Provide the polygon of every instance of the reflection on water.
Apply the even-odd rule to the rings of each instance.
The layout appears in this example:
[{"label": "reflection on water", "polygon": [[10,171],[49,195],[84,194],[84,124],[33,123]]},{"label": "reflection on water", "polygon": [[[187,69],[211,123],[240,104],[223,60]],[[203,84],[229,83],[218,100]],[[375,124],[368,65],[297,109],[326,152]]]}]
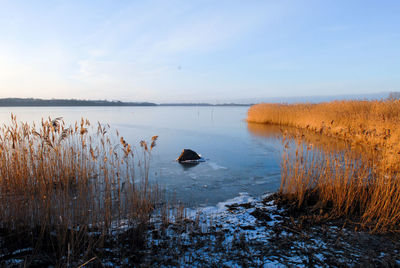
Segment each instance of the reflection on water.
[{"label": "reflection on water", "polygon": [[362,153],[365,149],[361,145],[357,146],[351,145],[347,142],[342,139],[331,137],[317,133],[307,130],[291,127],[267,124],[248,123],[247,126],[248,131],[253,135],[262,138],[277,139],[281,141],[284,136],[289,142],[293,142],[293,140],[300,141],[309,148],[312,148],[325,151],[326,152],[338,152],[346,150],[350,148],[352,152],[357,153]]},{"label": "reflection on water", "polygon": [[281,126],[269,124],[248,123],[247,124],[247,125],[248,132],[257,137],[266,138],[280,138],[285,131],[285,129],[290,129]]},{"label": "reflection on water", "polygon": [[184,163],[180,163],[178,162],[183,169],[184,170],[186,171],[200,164],[200,162]]}]

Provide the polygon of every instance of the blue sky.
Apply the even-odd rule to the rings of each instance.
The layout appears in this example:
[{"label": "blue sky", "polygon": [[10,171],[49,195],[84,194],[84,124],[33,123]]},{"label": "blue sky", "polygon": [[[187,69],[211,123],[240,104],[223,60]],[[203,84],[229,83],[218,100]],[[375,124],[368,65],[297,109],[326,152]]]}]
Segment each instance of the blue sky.
[{"label": "blue sky", "polygon": [[336,0],[272,1],[173,1],[0,1],[0,97],[68,98],[166,102],[185,101],[201,101],[220,102],[252,98],[371,93],[385,91],[400,91],[400,1],[340,1]]}]

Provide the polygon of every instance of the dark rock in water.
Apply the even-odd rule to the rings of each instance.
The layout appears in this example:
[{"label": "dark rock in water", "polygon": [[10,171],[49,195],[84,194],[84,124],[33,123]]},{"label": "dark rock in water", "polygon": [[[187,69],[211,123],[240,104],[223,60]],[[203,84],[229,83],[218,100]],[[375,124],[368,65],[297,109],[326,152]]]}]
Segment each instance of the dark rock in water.
[{"label": "dark rock in water", "polygon": [[201,158],[195,151],[188,149],[184,149],[179,157],[178,157],[177,161],[181,162],[188,161],[193,161],[200,160]]},{"label": "dark rock in water", "polygon": [[185,171],[191,170],[190,169],[195,167],[200,164],[199,160],[194,160],[192,161],[188,161],[178,162],[183,169]]}]

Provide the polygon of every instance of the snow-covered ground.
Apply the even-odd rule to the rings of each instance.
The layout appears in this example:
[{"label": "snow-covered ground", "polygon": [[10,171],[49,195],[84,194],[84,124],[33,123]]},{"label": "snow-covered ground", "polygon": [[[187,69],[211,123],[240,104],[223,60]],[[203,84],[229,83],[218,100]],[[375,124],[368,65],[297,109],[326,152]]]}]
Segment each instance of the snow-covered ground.
[{"label": "snow-covered ground", "polygon": [[387,236],[381,236],[360,232],[356,232],[331,224],[320,225],[304,228],[294,219],[286,215],[284,209],[278,209],[268,194],[259,198],[252,197],[245,193],[241,193],[238,197],[218,204],[216,206],[187,210],[187,218],[184,222],[163,226],[154,221],[154,228],[149,234],[148,247],[149,253],[145,259],[147,265],[162,266],[198,267],[203,266],[228,267],[246,267],[313,266],[317,267],[336,266],[355,266],[365,264],[377,266],[395,266],[400,264],[400,243],[389,241]]}]

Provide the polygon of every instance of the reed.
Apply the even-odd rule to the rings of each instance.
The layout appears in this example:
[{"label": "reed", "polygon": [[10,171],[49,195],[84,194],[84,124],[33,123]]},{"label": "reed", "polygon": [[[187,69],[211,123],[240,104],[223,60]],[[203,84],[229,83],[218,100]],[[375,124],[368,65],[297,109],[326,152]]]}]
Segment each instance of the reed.
[{"label": "reed", "polygon": [[[112,136],[110,127],[98,124],[97,128],[92,128],[89,121],[83,119],[68,128],[62,118],[43,120],[39,126],[18,122],[15,116],[11,114],[11,124],[0,126],[0,243],[3,239],[3,246],[0,260],[22,246],[26,247],[29,252],[25,265],[31,264],[37,254],[45,252],[51,264],[63,265],[78,264],[82,260],[90,260],[96,257],[95,250],[105,244],[105,238],[121,228],[137,228],[144,225],[148,222],[158,197],[157,186],[150,186],[148,180],[149,159],[158,136],[154,136],[149,146],[145,141],[141,141],[141,149],[136,149],[117,134]],[[137,237],[130,237],[134,240],[143,238]],[[138,157],[143,152],[143,157]]]},{"label": "reed", "polygon": [[[330,219],[343,217],[357,221],[361,226],[376,232],[399,231],[400,223],[400,154],[400,131],[397,127],[400,119],[400,102],[395,100],[383,101],[339,101],[317,104],[259,104],[250,108],[248,114],[248,121],[253,122],[291,126],[301,129],[305,132],[311,131],[321,135],[335,137],[343,140],[348,145],[331,151],[313,146],[305,139],[303,134],[283,140],[286,148],[282,162],[282,180],[280,192],[285,199],[295,205],[300,209],[305,209],[312,213],[318,218]],[[363,150],[355,150],[356,146],[361,146]]]},{"label": "reed", "polygon": [[334,136],[345,140],[354,143],[362,144],[375,150],[384,151],[393,162],[398,162],[400,150],[400,129],[396,127],[400,122],[400,100],[366,101],[357,101],[338,101],[316,104],[260,104],[252,106],[249,110],[247,119],[249,122],[275,124],[295,127],[309,130],[329,136]]}]

